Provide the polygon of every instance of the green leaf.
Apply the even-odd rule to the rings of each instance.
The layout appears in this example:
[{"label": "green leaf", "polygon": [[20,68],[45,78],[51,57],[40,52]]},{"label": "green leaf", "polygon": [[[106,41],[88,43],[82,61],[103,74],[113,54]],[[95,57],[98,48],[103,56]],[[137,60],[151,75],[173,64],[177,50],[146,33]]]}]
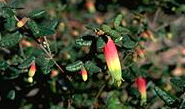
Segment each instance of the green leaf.
[{"label": "green leaf", "polygon": [[39,37],[50,35],[56,34],[55,33],[55,31],[54,30],[44,26],[41,26],[37,25],[37,23],[33,20],[29,20],[27,23],[28,28],[30,29],[34,36]]},{"label": "green leaf", "polygon": [[114,29],[117,29],[115,30],[123,34],[127,34],[130,33],[130,30],[126,28],[120,26]]},{"label": "green leaf", "polygon": [[101,68],[99,68],[99,67],[95,65],[95,63],[90,62],[92,61],[88,61],[86,62],[85,63],[85,67],[89,73],[89,74],[101,72]]},{"label": "green leaf", "polygon": [[42,36],[52,35],[56,33],[55,32],[53,29],[43,26],[38,26],[39,28],[39,34],[36,35],[41,37]]},{"label": "green leaf", "polygon": [[122,18],[124,17],[122,16],[124,15],[121,14],[117,15],[115,19],[114,24],[115,29],[120,26]]},{"label": "green leaf", "polygon": [[35,57],[33,56],[31,56],[28,58],[22,63],[17,67],[21,69],[28,68],[35,59]]},{"label": "green leaf", "polygon": [[28,16],[31,18],[38,18],[43,17],[46,13],[46,11],[42,9],[39,9],[35,10],[29,13]]},{"label": "green leaf", "polygon": [[111,37],[116,38],[121,37],[121,34],[118,32],[114,30],[111,30],[108,32]]},{"label": "green leaf", "polygon": [[46,58],[42,55],[40,56],[36,59],[36,62],[39,67],[40,65],[40,67],[44,74],[49,74],[51,71],[52,70],[51,67],[53,67],[54,63],[52,59],[48,58]]},{"label": "green leaf", "polygon": [[47,25],[51,28],[49,29],[55,30],[55,29],[57,26],[59,22],[58,20],[53,20]]},{"label": "green leaf", "polygon": [[3,1],[0,1],[0,8],[1,12],[0,10],[0,15],[4,17],[5,18],[9,18],[15,15],[15,14],[11,8]]},{"label": "green leaf", "polygon": [[15,90],[12,90],[8,93],[7,98],[13,100],[15,99]]},{"label": "green leaf", "polygon": [[21,2],[20,0],[11,0],[11,7],[14,8],[19,8],[19,6]]},{"label": "green leaf", "polygon": [[8,35],[4,36],[0,41],[0,47],[4,47],[7,48],[15,46],[23,37],[22,34],[18,33],[20,32],[15,32],[15,33]]},{"label": "green leaf", "polygon": [[139,98],[140,97],[140,93],[138,89],[135,87],[130,87],[128,91],[131,96],[135,98]]},{"label": "green leaf", "polygon": [[170,81],[176,86],[182,88],[184,88],[185,86],[185,82],[183,78],[177,77],[172,77]]},{"label": "green leaf", "polygon": [[122,41],[123,37],[119,37],[114,40],[115,43],[120,43],[118,42]]},{"label": "green leaf", "polygon": [[124,35],[122,36],[123,38],[122,37],[123,45],[125,48],[130,48],[128,49],[133,48],[136,46],[136,43],[130,39],[131,38],[127,35]]},{"label": "green leaf", "polygon": [[102,62],[105,63],[105,58],[104,54],[99,54],[98,53],[97,58],[101,59]]},{"label": "green leaf", "polygon": [[122,78],[129,83],[133,83],[135,79],[135,77],[132,73],[128,72],[130,71],[122,70]]},{"label": "green leaf", "polygon": [[178,105],[178,101],[176,97],[171,95],[172,94],[165,92],[167,91],[164,91],[161,89],[157,87],[155,87],[154,90],[159,97],[169,106],[172,107],[176,107]]},{"label": "green leaf", "polygon": [[29,21],[28,19],[27,25],[29,29],[30,29],[33,34],[33,35],[38,36],[40,34],[40,30],[36,22],[35,21],[30,19]]},{"label": "green leaf", "polygon": [[83,65],[83,62],[81,61],[77,61],[73,63],[66,66],[66,70],[73,72],[80,70]]},{"label": "green leaf", "polygon": [[103,31],[107,33],[111,31],[111,27],[109,25],[103,24],[102,27]]},{"label": "green leaf", "polygon": [[108,94],[107,105],[107,109],[123,109],[123,105],[122,104],[119,100],[115,93],[113,92],[109,92]]},{"label": "green leaf", "polygon": [[4,26],[5,26],[5,29],[9,31],[13,31],[15,28],[16,22],[18,21],[16,21],[14,16],[13,16],[9,18],[7,18],[7,20]]},{"label": "green leaf", "polygon": [[75,42],[76,46],[78,47],[87,46],[91,46],[92,42],[92,41],[83,40],[82,38],[78,38],[80,39],[76,39]]},{"label": "green leaf", "polygon": [[178,109],[185,109],[185,96],[183,95],[181,104],[180,105]]},{"label": "green leaf", "polygon": [[13,55],[11,59],[11,65],[17,65],[23,62],[22,56],[21,58],[20,55]]},{"label": "green leaf", "polygon": [[7,62],[5,61],[0,61],[0,70],[6,70],[9,66]]},{"label": "green leaf", "polygon": [[98,52],[102,52],[103,48],[105,44],[105,43],[101,37],[99,37],[97,41],[97,50]]},{"label": "green leaf", "polygon": [[4,76],[4,79],[8,79],[9,80],[14,79],[19,77],[20,73],[23,73],[25,71],[19,70],[16,68],[12,67],[8,67],[9,72]]}]

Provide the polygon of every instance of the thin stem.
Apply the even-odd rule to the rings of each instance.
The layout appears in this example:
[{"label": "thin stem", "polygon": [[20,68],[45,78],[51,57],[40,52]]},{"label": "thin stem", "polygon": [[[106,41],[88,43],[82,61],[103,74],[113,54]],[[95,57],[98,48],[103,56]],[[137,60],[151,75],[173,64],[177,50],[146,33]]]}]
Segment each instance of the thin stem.
[{"label": "thin stem", "polygon": [[[34,37],[34,39],[37,43],[38,45],[39,43],[39,45],[46,54],[51,58],[54,63],[59,69],[63,74],[64,72],[64,71],[59,65],[53,58],[51,54],[44,48],[42,44],[41,45]],[[15,14],[14,16],[16,20],[16,21],[20,21],[19,20]],[[71,81],[73,80],[68,76],[66,75],[67,78]]]},{"label": "thin stem", "polygon": [[24,53],[22,45],[19,43],[19,46],[21,54],[22,55],[25,60],[26,58],[26,57]]},{"label": "thin stem", "polygon": [[94,101],[93,104],[95,104],[97,100],[104,88],[105,88],[106,84],[103,84],[103,87],[102,85],[97,95],[96,96]]},{"label": "thin stem", "polygon": [[154,26],[155,28],[155,24],[159,15],[160,9],[159,7],[155,13],[153,21]]},{"label": "thin stem", "polygon": [[44,36],[44,40],[46,43],[47,50],[48,50],[51,55],[51,51],[47,40],[46,36]]},{"label": "thin stem", "polygon": [[60,71],[64,73],[64,71],[63,70],[53,58],[49,52],[44,48],[42,44],[39,44],[39,45],[48,56],[52,59],[54,63],[60,70]]}]

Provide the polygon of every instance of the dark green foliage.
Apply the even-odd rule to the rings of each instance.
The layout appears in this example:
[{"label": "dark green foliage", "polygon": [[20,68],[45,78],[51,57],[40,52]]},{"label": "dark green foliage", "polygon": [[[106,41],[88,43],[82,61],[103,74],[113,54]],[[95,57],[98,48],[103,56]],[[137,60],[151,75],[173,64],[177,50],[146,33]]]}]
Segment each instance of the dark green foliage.
[{"label": "dark green foliage", "polygon": [[75,41],[77,47],[87,46],[91,46],[92,42],[93,41],[88,41],[84,40],[81,38],[77,39]]},{"label": "dark green foliage", "polygon": [[4,47],[7,48],[12,47],[19,43],[19,41],[23,38],[22,34],[18,33],[20,32],[16,32],[14,33],[5,35],[7,36],[2,37],[2,39],[0,41],[0,47]]},{"label": "dark green foliage", "polygon": [[104,32],[108,32],[107,33],[111,31],[111,27],[108,25],[104,24],[103,26],[102,24],[102,28]]},{"label": "dark green foliage", "polygon": [[43,26],[39,26],[39,32],[38,36],[40,36],[41,38],[41,36],[54,35],[55,33],[54,29],[51,29],[47,27]]},{"label": "dark green foliage", "polygon": [[123,45],[125,48],[134,48],[136,45],[136,43],[130,39],[131,38],[127,35],[123,35],[122,37]]},{"label": "dark green foliage", "polygon": [[38,36],[39,36],[40,32],[40,30],[36,22],[35,21],[30,19],[27,23],[28,28],[30,29],[33,34],[33,35]]},{"label": "dark green foliage", "polygon": [[124,17],[122,16],[124,15],[120,14],[116,16],[114,23],[114,27],[117,28],[120,26],[122,18]]},{"label": "dark green foliage", "polygon": [[9,66],[7,62],[5,61],[0,61],[0,70],[6,70]]},{"label": "dark green foliage", "polygon": [[179,107],[179,109],[184,109],[185,107],[185,102],[184,95],[181,103]]},{"label": "dark green foliage", "polygon": [[108,98],[107,103],[107,109],[127,109],[122,107],[124,106],[120,103],[120,102],[118,98],[114,92],[109,92],[108,96],[107,100]]},{"label": "dark green foliage", "polygon": [[49,74],[52,69],[51,68],[54,64],[53,60],[49,58],[45,57],[43,55],[39,56],[36,60],[36,63],[41,69],[44,74]]},{"label": "dark green foliage", "polygon": [[71,64],[69,64],[66,66],[66,70],[71,71],[72,72],[77,71],[81,69],[83,65],[83,62],[81,61],[77,61]]},{"label": "dark green foliage", "polygon": [[28,68],[31,64],[31,63],[35,61],[35,57],[33,56],[31,56],[28,58],[22,63],[17,67],[21,69]]},{"label": "dark green foliage", "polygon": [[14,16],[15,14],[11,8],[11,7],[8,6],[4,1],[0,1],[0,7],[1,13],[0,11],[0,16],[3,16],[5,18],[10,18]]},{"label": "dark green foliage", "polygon": [[18,21],[16,21],[14,16],[13,16],[9,18],[7,18],[7,20],[4,26],[5,26],[6,30],[11,31],[15,30],[16,22]]},{"label": "dark green foliage", "polygon": [[[184,94],[185,85],[184,70],[184,32],[184,21],[183,14],[185,11],[184,5],[181,1],[159,0],[155,1],[143,0],[134,0],[129,1],[125,0],[92,0],[95,1],[94,7],[96,11],[91,13],[93,7],[87,3],[91,0],[0,0],[0,83],[2,86],[0,89],[0,109],[74,109],[120,109],[168,109],[173,108],[184,109],[185,105]],[[112,62],[113,70],[117,70],[117,62],[114,56],[115,52],[110,53],[111,60],[106,60],[104,48],[107,42],[111,38],[116,46],[120,61],[123,80],[119,80],[123,83],[119,87],[111,83],[112,78],[109,74],[109,70],[107,62]],[[141,93],[136,83],[136,77],[142,77],[146,82],[147,100],[146,105],[142,105]],[[149,34],[145,31],[150,31],[157,41],[153,43],[151,37],[144,38],[140,35],[144,33]],[[30,65],[35,62],[36,70],[33,77],[29,77]],[[23,18],[28,18],[23,27],[17,27],[17,23]],[[82,81],[85,76],[80,73],[83,67],[87,72],[87,81]],[[167,37],[171,34],[171,39]],[[144,56],[141,59],[142,52]],[[110,46],[109,50],[113,49]]]},{"label": "dark green foliage", "polygon": [[45,15],[46,13],[47,12],[43,9],[37,9],[39,10],[35,10],[29,13],[28,16],[31,18],[39,18]]},{"label": "dark green foliage", "polygon": [[90,61],[86,61],[85,66],[85,67],[90,74],[95,73],[101,72],[101,68],[99,68],[99,67],[95,65],[96,64]]},{"label": "dark green foliage", "polygon": [[181,89],[183,89],[185,87],[185,83],[184,78],[174,77],[172,78],[170,79],[172,80],[170,80],[173,85]]},{"label": "dark green foliage", "polygon": [[15,90],[12,90],[8,93],[7,98],[12,100],[15,99]]},{"label": "dark green foliage", "polygon": [[159,97],[169,106],[172,107],[176,107],[178,105],[178,101],[176,97],[171,95],[172,94],[168,93],[165,91],[157,87],[155,87],[154,90]]}]

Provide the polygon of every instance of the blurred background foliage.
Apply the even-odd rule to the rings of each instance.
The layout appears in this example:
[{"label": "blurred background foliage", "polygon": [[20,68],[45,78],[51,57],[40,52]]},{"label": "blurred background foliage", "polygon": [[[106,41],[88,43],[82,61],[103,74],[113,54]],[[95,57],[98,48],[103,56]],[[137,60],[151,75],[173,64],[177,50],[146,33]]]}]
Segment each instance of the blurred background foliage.
[{"label": "blurred background foliage", "polygon": [[[185,3],[181,0],[89,0],[0,0],[0,93],[0,108],[4,109],[80,109],[84,108],[91,109],[95,108],[102,109],[159,109],[169,109],[174,108],[185,109],[184,91],[185,83],[184,79],[185,69],[185,42],[184,38],[185,20],[184,16],[185,10]],[[117,47],[122,68],[122,78],[125,80],[120,87],[116,87],[116,85],[111,83],[103,52],[103,48],[106,43],[105,37],[97,32],[102,32],[113,39]],[[134,84],[136,78],[141,76],[146,79],[147,99],[146,105],[141,103],[141,96],[139,91]],[[81,76],[80,71],[83,66],[88,71],[88,80],[84,82]],[[33,63],[36,63],[36,70],[35,74],[30,74],[29,71]]]}]

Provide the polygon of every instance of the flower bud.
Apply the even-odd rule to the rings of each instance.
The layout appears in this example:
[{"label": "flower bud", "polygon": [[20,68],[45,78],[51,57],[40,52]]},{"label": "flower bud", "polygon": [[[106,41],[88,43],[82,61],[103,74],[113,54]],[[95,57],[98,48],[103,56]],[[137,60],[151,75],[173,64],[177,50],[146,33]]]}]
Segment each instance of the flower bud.
[{"label": "flower bud", "polygon": [[83,81],[86,81],[88,79],[88,75],[86,70],[85,67],[82,67],[81,69],[81,73]]},{"label": "flower bud", "polygon": [[29,77],[33,77],[34,76],[36,71],[36,66],[34,61],[31,65],[31,66],[29,70],[29,74],[28,72]]}]

